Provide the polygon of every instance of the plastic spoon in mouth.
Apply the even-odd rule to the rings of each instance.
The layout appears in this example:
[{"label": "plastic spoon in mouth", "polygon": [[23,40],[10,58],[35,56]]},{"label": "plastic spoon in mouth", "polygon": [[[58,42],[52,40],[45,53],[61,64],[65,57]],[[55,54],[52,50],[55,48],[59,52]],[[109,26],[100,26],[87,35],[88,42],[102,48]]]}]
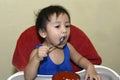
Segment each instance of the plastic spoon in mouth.
[{"label": "plastic spoon in mouth", "polygon": [[65,39],[65,37],[61,37],[58,44],[56,45],[54,45],[49,48],[49,52],[50,52],[56,48],[54,47],[56,47],[62,43]]}]

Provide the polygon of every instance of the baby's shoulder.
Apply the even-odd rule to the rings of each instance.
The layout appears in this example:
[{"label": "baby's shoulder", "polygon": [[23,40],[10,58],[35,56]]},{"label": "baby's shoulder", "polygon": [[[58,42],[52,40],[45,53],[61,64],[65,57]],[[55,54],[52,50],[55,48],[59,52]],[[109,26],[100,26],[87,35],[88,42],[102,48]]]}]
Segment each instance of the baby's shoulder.
[{"label": "baby's shoulder", "polygon": [[72,44],[68,42],[67,45],[70,50],[74,49],[73,45]]}]

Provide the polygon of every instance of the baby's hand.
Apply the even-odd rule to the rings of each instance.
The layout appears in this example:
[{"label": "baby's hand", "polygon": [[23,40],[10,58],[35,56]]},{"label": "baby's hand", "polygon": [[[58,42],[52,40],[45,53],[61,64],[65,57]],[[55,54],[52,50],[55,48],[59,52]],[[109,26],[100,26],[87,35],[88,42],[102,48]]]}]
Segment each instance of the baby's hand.
[{"label": "baby's hand", "polygon": [[47,57],[48,56],[49,48],[48,46],[42,46],[38,48],[37,51],[37,55],[41,62],[44,58],[45,57]]},{"label": "baby's hand", "polygon": [[94,68],[95,67],[90,65],[87,69],[85,77],[85,80],[102,80],[100,76],[100,75],[97,74]]}]

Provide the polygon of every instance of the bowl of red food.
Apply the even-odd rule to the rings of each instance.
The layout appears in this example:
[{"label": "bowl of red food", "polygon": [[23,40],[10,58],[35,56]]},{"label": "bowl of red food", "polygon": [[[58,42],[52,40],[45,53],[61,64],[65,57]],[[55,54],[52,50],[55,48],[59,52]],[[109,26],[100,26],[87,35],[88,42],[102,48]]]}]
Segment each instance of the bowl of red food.
[{"label": "bowl of red food", "polygon": [[76,74],[78,73],[65,71],[63,72],[58,72],[52,76],[52,80],[80,80],[80,75]]}]

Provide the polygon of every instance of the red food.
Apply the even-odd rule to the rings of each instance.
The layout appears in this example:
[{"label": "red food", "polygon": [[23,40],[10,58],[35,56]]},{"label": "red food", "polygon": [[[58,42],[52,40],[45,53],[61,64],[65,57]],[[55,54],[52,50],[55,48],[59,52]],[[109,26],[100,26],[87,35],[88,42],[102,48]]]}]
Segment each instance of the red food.
[{"label": "red food", "polygon": [[77,74],[73,72],[70,72],[66,71],[64,72],[59,72],[53,75],[52,80],[80,80],[80,76]]}]

